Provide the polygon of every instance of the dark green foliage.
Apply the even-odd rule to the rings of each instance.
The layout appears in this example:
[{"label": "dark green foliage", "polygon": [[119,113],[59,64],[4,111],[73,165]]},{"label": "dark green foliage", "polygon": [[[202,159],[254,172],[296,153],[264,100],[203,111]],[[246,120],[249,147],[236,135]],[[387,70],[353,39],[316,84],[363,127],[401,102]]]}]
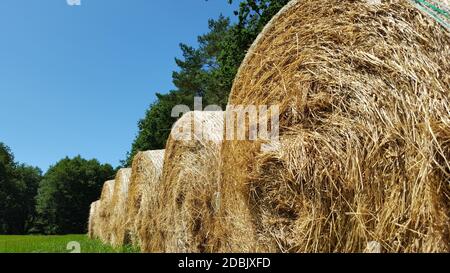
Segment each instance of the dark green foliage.
[{"label": "dark green foliage", "polygon": [[172,109],[174,105],[182,104],[189,105],[193,105],[193,97],[188,95],[182,96],[174,91],[172,91],[168,94],[163,95],[157,93],[158,101],[151,106],[147,111],[145,118],[139,121],[139,133],[132,146],[132,150],[124,164],[129,166],[131,165],[131,161],[135,154],[140,151],[160,149],[164,147],[172,126],[176,119],[171,117]]},{"label": "dark green foliage", "polygon": [[0,234],[26,234],[30,229],[35,215],[34,210],[35,204],[34,199],[37,192],[38,184],[41,178],[41,171],[37,168],[31,167],[24,165],[20,165],[14,162],[14,157],[9,148],[0,142]]},{"label": "dark green foliage", "polygon": [[42,177],[42,172],[38,168],[16,163],[13,154],[6,145],[0,142],[0,234],[11,234],[44,233],[48,234],[85,233],[90,204],[98,199],[104,182],[114,177],[115,172],[109,164],[102,165],[96,160],[87,161],[79,157],[72,159],[67,158],[60,161],[54,166]]},{"label": "dark green foliage", "polygon": [[35,199],[40,181],[42,178],[42,173],[40,169],[35,167],[29,166],[22,164],[16,166],[15,174],[16,180],[19,187],[19,195],[17,196],[17,200],[19,204],[19,210],[17,216],[20,216],[17,225],[18,229],[16,230],[15,234],[24,234],[28,232],[32,229],[35,216],[35,206],[36,204]]},{"label": "dark green foliage", "polygon": [[[232,84],[240,65],[246,54],[248,49],[264,27],[281,8],[289,2],[289,0],[245,0],[240,2],[239,10],[234,13],[238,16],[238,23],[233,26],[224,38],[220,52],[219,59],[220,70],[217,77],[219,77],[224,84],[226,84],[229,91],[231,90]],[[232,0],[227,0],[231,3],[235,1]]]},{"label": "dark green foliage", "polygon": [[177,105],[186,105],[193,109],[194,97],[203,97],[203,107],[214,104],[225,107],[229,90],[229,85],[224,85],[217,75],[220,68],[218,61],[221,51],[224,36],[226,36],[230,29],[230,20],[221,16],[218,20],[209,20],[209,26],[210,32],[204,35],[198,37],[199,48],[194,48],[184,44],[179,44],[183,54],[183,59],[175,59],[176,63],[179,68],[178,71],[173,72],[173,82],[177,89],[171,91],[167,94],[157,94],[157,101],[151,105],[144,118],[138,122],[139,132],[125,161],[124,165],[130,165],[133,157],[139,151],[141,151],[164,148],[173,123],[178,119],[171,117],[172,108]]},{"label": "dark green foliage", "polygon": [[101,189],[104,182],[114,177],[114,172],[113,167],[107,164],[103,165],[96,160],[85,160],[79,156],[72,159],[66,158],[60,161],[55,165],[50,168],[41,181],[38,193],[36,209],[37,213],[36,227],[37,231],[47,234],[77,234],[86,232],[87,222],[90,206],[90,204],[100,198]]},{"label": "dark green foliage", "polygon": [[14,160],[13,156],[8,147],[1,143],[0,144],[0,233],[10,233],[12,228],[8,221],[12,218],[14,211],[14,207],[16,207],[16,200],[17,188],[14,183],[15,183],[13,175],[14,164],[13,160]]},{"label": "dark green foliage", "polygon": [[[234,13],[238,16],[238,22],[232,25],[229,19],[222,16],[215,20],[210,20],[208,33],[198,37],[199,47],[195,48],[184,44],[179,45],[184,55],[182,59],[175,59],[179,70],[173,73],[173,82],[177,89],[172,91],[165,95],[159,94],[156,102],[151,105],[145,116],[139,123],[139,131],[131,150],[123,164],[127,166],[131,165],[132,159],[138,151],[157,149],[163,149],[172,126],[176,119],[171,117],[171,109],[180,103],[189,106],[193,111],[193,100],[195,96],[203,96],[203,106],[212,105],[218,105],[225,109],[234,78],[248,49],[262,29],[279,10],[286,4],[289,0],[245,0],[240,3],[239,10]],[[228,0],[231,4],[234,0]]]}]

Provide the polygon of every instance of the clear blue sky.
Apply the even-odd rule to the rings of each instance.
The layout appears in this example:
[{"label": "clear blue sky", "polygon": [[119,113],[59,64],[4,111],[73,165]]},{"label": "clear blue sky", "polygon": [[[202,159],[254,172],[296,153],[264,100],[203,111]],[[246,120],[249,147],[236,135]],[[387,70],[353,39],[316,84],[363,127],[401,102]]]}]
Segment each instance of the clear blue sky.
[{"label": "clear blue sky", "polygon": [[118,0],[81,0],[81,6],[68,6],[66,0],[0,0],[0,141],[11,147],[17,161],[39,167],[44,170],[64,157],[80,155],[86,158],[96,158],[105,163],[110,163],[115,166],[124,158],[137,132],[137,121],[142,118],[149,104],[154,101],[156,92],[166,92],[172,88],[171,73],[176,68],[174,58],[180,55],[179,42],[196,45],[196,36],[207,31],[207,19],[218,17],[220,13],[230,17],[236,8],[227,4],[227,0]]}]

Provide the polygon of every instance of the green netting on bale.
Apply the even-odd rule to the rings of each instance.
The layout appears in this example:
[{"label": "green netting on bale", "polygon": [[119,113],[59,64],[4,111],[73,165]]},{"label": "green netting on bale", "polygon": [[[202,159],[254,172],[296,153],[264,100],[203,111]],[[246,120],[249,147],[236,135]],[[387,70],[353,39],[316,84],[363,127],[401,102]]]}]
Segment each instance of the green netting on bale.
[{"label": "green netting on bale", "polygon": [[438,1],[428,0],[412,0],[413,3],[422,11],[426,13],[433,18],[439,23],[448,29],[450,29],[450,9],[447,5],[443,3]]}]

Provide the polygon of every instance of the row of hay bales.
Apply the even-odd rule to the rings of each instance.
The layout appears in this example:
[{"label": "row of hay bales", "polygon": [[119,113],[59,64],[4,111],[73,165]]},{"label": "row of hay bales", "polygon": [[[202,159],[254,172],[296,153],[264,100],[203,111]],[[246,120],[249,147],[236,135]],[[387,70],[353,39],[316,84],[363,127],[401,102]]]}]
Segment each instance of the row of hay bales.
[{"label": "row of hay bales", "polygon": [[[280,141],[276,149],[264,149],[265,140],[229,140],[224,137],[224,112],[192,112],[185,115],[175,124],[165,150],[140,153],[135,159],[131,170],[120,170],[115,181],[107,182],[100,201],[92,205],[89,226],[89,234],[113,245],[132,243],[141,247],[143,252],[364,252],[367,248],[385,252],[450,252],[450,32],[407,0],[374,1],[342,0],[293,0],[269,23],[250,49],[236,77],[229,101],[230,105],[277,105],[280,109]],[[201,137],[192,127],[193,120],[204,125]],[[179,141],[179,130],[194,136],[190,141]]]},{"label": "row of hay bales", "polygon": [[[167,144],[166,150],[141,152],[136,155],[133,161],[132,168],[119,170],[114,181],[109,181],[104,184],[100,200],[92,203],[89,221],[89,237],[97,238],[108,244],[117,247],[127,244],[138,246],[145,252],[203,252],[213,249],[206,244],[209,239],[209,232],[213,224],[213,210],[218,208],[217,201],[217,194],[219,190],[219,167],[223,127],[223,112],[191,112],[186,114],[175,124]],[[199,124],[206,129],[200,132],[195,132],[194,124]],[[192,140],[186,141],[186,137]]]}]

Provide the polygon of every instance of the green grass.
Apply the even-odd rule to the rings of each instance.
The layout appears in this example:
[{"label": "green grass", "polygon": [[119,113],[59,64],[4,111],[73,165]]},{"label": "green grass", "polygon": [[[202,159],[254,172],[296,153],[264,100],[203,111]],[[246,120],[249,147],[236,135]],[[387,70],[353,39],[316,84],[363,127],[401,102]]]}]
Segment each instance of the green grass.
[{"label": "green grass", "polygon": [[97,240],[91,240],[85,235],[46,236],[14,236],[0,235],[0,253],[70,253],[74,250],[70,243],[76,246],[79,245],[81,253],[138,253],[137,249],[130,247],[126,247],[115,249],[109,246],[103,244]]}]

